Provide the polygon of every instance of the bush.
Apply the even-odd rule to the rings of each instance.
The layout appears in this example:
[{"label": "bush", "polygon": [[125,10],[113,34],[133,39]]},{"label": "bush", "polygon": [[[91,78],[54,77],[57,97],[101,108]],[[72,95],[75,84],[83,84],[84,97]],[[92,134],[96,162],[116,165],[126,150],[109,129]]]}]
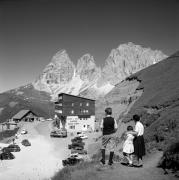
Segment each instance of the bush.
[{"label": "bush", "polygon": [[160,161],[158,167],[161,167],[164,171],[166,175],[168,173],[166,169],[173,169],[171,170],[175,172],[179,170],[179,142],[175,142],[177,143],[174,143],[167,147],[163,155],[163,156]]},{"label": "bush", "polygon": [[19,128],[15,128],[14,130],[7,130],[0,132],[0,140],[3,140],[5,138],[9,138],[13,136],[18,132]]}]

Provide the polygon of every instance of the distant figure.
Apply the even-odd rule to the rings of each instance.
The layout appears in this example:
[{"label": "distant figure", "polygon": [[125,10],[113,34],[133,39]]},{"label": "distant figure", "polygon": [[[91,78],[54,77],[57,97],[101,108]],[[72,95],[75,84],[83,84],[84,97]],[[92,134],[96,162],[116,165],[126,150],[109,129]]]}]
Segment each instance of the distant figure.
[{"label": "distant figure", "polygon": [[128,167],[129,166],[132,167],[133,165],[133,161],[134,145],[133,146],[134,135],[131,133],[129,132],[133,132],[133,128],[132,126],[128,126],[127,128],[127,132],[128,132],[126,135],[126,139],[123,145],[123,154],[127,159],[129,163]]},{"label": "distant figure", "polygon": [[15,138],[12,139],[13,144],[15,144]]},{"label": "distant figure", "polygon": [[136,155],[137,159],[137,165],[134,166],[138,167],[142,167],[143,165],[142,158],[145,154],[145,146],[143,134],[144,134],[144,127],[142,123],[140,121],[140,117],[138,115],[134,115],[133,118],[133,119],[135,123],[135,130],[133,131],[136,131],[131,134],[135,135],[136,135],[136,136],[134,140],[134,155]]},{"label": "distant figure", "polygon": [[100,127],[101,128],[103,137],[102,138],[102,149],[101,147],[102,159],[100,161],[101,164],[104,165],[105,165],[105,152],[107,145],[108,145],[110,149],[110,153],[109,158],[108,165],[112,165],[113,164],[113,160],[115,144],[115,140],[114,133],[115,133],[117,129],[117,125],[116,121],[112,116],[111,118],[112,112],[112,108],[109,107],[105,109],[105,115],[106,117],[102,119]]}]

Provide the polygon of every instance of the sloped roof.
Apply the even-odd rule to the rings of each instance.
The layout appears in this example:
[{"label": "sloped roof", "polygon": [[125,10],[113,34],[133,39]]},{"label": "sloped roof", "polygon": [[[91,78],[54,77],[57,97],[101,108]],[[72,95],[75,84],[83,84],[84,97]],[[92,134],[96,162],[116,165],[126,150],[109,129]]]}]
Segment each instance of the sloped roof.
[{"label": "sloped roof", "polygon": [[19,119],[23,118],[26,114],[30,112],[30,110],[22,110],[20,111],[11,118],[15,119]]}]

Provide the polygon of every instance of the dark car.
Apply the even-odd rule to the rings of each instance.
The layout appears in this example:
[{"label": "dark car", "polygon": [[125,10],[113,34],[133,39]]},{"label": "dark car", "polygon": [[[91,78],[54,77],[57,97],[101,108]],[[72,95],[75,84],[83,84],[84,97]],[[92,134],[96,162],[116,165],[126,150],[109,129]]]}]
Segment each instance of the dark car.
[{"label": "dark car", "polygon": [[28,139],[24,139],[24,141],[23,139],[21,143],[23,144],[21,145],[27,146],[31,146],[31,144]]},{"label": "dark car", "polygon": [[59,130],[57,131],[52,131],[50,134],[51,137],[67,137],[67,131],[65,130]]},{"label": "dark car", "polygon": [[0,154],[0,160],[8,160],[15,159],[15,156],[10,152],[4,152]]},{"label": "dark car", "polygon": [[84,142],[78,143],[76,142],[68,145],[68,149],[73,149],[77,148],[84,149],[85,142],[84,144]]},{"label": "dark car", "polygon": [[82,158],[77,155],[72,155],[72,156],[64,160],[62,160],[62,162],[63,166],[67,166],[67,165],[71,166],[76,165],[76,164],[84,161],[83,158]]},{"label": "dark car", "polygon": [[80,137],[76,137],[72,139],[71,140],[72,143],[77,142],[78,143],[82,142],[82,138]]},{"label": "dark car", "polygon": [[87,154],[87,150],[81,149],[79,148],[81,147],[76,147],[75,149],[71,149],[71,153],[85,154]]},{"label": "dark car", "polygon": [[21,150],[19,146],[16,144],[11,144],[7,147],[5,147],[1,150],[4,152],[19,152]]}]

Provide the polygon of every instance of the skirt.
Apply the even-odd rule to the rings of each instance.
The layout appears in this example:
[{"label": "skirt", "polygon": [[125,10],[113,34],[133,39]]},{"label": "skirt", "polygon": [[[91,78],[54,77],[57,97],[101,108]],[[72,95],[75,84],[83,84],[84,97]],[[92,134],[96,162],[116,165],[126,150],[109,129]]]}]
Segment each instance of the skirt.
[{"label": "skirt", "polygon": [[138,136],[135,138],[133,144],[134,142],[134,153],[137,157],[141,157],[145,155],[145,146],[143,134],[142,136]]}]

